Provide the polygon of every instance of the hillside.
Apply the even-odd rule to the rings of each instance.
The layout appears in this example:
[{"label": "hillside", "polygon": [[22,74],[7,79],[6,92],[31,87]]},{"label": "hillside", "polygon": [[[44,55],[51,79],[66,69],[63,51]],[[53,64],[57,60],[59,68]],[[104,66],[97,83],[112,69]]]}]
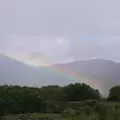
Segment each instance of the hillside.
[{"label": "hillside", "polygon": [[0,56],[0,84],[19,85],[36,86],[53,85],[64,85],[69,83],[73,81],[67,78],[68,77],[63,77],[59,74],[58,74],[55,72],[54,72],[48,68],[46,67],[35,67],[29,66],[25,64],[23,64],[23,63],[11,58],[4,56]]},{"label": "hillside", "polygon": [[[120,64],[109,60],[93,59],[95,60],[86,60],[78,61],[70,63],[64,64],[58,64],[47,67],[33,67],[29,66],[11,58],[5,56],[1,56],[0,59],[0,84],[9,84],[26,85],[33,86],[33,85],[37,86],[52,85],[63,85],[76,82],[86,82],[94,87],[95,87],[101,90],[103,92],[102,93],[106,94],[106,92],[111,87],[115,85],[120,84]],[[59,70],[57,71],[56,72],[56,67]],[[75,76],[72,74],[75,73]]]},{"label": "hillside", "polygon": [[102,92],[107,91],[108,91],[109,88],[115,85],[120,84],[120,64],[112,61],[110,60],[94,59],[92,60],[85,60],[77,61],[72,63],[64,64],[55,65],[55,66],[59,66],[61,69],[65,69],[67,71],[71,71],[71,73],[74,72],[78,75],[80,79],[86,81],[86,80],[92,84],[93,86],[98,88],[101,89]]}]

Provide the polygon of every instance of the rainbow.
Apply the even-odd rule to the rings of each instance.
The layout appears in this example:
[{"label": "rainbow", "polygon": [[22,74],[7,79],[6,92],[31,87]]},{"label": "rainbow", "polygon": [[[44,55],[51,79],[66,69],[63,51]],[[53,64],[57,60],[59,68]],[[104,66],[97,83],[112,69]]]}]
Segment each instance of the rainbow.
[{"label": "rainbow", "polygon": [[81,82],[79,83],[84,83],[88,84],[92,87],[95,87],[94,83],[90,80],[86,77],[88,76],[82,75],[85,77],[81,77],[81,75],[79,75],[79,73],[71,71],[72,70],[66,69],[58,65],[54,65],[52,66],[43,67],[44,70],[44,67],[46,71],[47,70],[49,72],[51,72],[59,75],[64,77],[68,78],[68,79],[78,83]]}]

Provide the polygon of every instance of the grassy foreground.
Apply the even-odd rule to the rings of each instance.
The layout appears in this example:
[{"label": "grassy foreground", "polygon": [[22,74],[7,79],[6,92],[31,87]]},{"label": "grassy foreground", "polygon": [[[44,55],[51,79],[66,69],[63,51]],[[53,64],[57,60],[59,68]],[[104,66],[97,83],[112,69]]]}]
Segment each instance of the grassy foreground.
[{"label": "grassy foreground", "polygon": [[1,120],[120,120],[120,103],[103,102],[89,101],[85,102],[69,102],[61,113],[40,113],[26,114],[10,115],[2,117]]}]

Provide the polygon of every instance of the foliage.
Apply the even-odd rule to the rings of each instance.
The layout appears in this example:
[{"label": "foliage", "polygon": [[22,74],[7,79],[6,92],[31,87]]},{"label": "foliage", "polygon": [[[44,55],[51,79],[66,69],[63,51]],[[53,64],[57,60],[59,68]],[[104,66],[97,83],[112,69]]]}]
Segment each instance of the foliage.
[{"label": "foliage", "polygon": [[114,86],[116,87],[111,88],[109,94],[108,100],[115,101],[120,101],[120,86]]},{"label": "foliage", "polygon": [[[72,106],[70,106],[71,103],[68,104],[70,105],[64,109],[63,113],[55,114],[57,113],[39,113],[27,114],[11,115],[10,115],[3,118],[7,118],[3,120],[120,120],[120,104],[118,103],[104,102],[100,102],[94,103],[94,105],[91,106],[90,104],[85,104],[87,102],[81,101],[83,102],[74,102],[74,103],[72,102]],[[93,104],[93,101],[91,101],[92,103]],[[90,101],[88,102],[90,103]],[[75,107],[74,105],[75,103]]]},{"label": "foliage", "polygon": [[11,113],[20,113],[37,112],[43,112],[45,109],[46,104],[42,99],[37,92],[37,90],[35,93],[35,90],[31,88],[24,87],[14,86],[0,86],[0,111],[1,115]]},{"label": "foliage", "polygon": [[[116,104],[115,102],[103,101],[100,99],[100,95],[98,90],[96,90],[85,84],[81,84],[75,83],[77,84],[71,84],[63,87],[57,86],[48,86],[40,88],[28,87],[15,86],[11,86],[3,85],[5,86],[0,86],[0,113],[2,117],[4,115],[6,119],[7,120],[18,120],[18,119],[25,120],[43,120],[41,119],[48,120],[84,120],[82,119],[89,120],[119,120],[120,118],[120,105],[118,101],[120,101],[120,87],[118,86],[111,88],[110,91],[108,99],[109,100],[117,101],[117,102]],[[6,116],[10,114],[19,114],[15,116],[17,117],[11,116],[11,117]],[[39,113],[37,114],[29,114],[31,113]],[[47,114],[42,114],[42,113],[46,113]]]},{"label": "foliage", "polygon": [[99,92],[96,90],[87,85],[83,84],[78,84],[71,84],[67,86],[63,87],[57,86],[48,86],[40,88],[28,87],[15,86],[11,86],[3,85],[5,86],[0,86],[0,114],[2,115],[12,113],[25,113],[42,112],[49,112],[60,113],[64,110],[65,106],[66,105],[62,103],[66,103],[68,101],[78,101],[90,99],[99,99]]},{"label": "foliage", "polygon": [[99,90],[96,90],[85,84],[81,84],[75,83],[77,84],[71,84],[65,87],[64,88],[64,92],[65,92],[67,96],[67,100],[70,101],[78,101],[82,100],[95,99],[100,99],[100,95],[98,91]]},{"label": "foliage", "polygon": [[44,86],[46,87],[42,87],[40,90],[40,94],[43,99],[51,101],[61,101],[65,99],[66,95],[63,91],[63,88],[59,86]]}]

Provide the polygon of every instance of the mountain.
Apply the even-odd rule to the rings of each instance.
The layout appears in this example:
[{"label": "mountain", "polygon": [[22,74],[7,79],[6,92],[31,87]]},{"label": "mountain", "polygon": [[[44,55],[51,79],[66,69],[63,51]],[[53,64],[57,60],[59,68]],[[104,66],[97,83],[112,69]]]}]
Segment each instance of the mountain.
[{"label": "mountain", "polygon": [[81,80],[82,80],[89,83],[90,84],[94,87],[99,88],[102,92],[102,93],[106,94],[108,91],[112,86],[120,84],[120,63],[117,63],[110,60],[96,59],[92,59],[94,60],[85,60],[77,61],[72,63],[64,64],[60,64],[56,66],[58,66],[62,69],[68,70],[77,74]]},{"label": "mountain", "polygon": [[31,86],[36,85],[36,86],[53,85],[65,85],[70,83],[79,82],[85,82],[96,88],[100,89],[102,93],[106,94],[108,91],[112,86],[120,84],[120,63],[118,63],[108,60],[97,59],[91,60],[83,60],[70,63],[62,64],[57,64],[46,67],[35,67],[29,66],[23,63],[11,58],[4,56],[0,56],[0,84],[27,85]]},{"label": "mountain", "polygon": [[0,56],[0,83],[1,85],[5,84],[14,85],[23,85],[36,86],[53,85],[64,85],[69,83],[73,81],[71,80],[70,80],[66,77],[64,77],[59,74],[56,73],[58,72],[53,72],[52,69],[51,69],[47,67],[35,67],[29,66],[25,64],[14,59],[10,58],[6,56]]}]

